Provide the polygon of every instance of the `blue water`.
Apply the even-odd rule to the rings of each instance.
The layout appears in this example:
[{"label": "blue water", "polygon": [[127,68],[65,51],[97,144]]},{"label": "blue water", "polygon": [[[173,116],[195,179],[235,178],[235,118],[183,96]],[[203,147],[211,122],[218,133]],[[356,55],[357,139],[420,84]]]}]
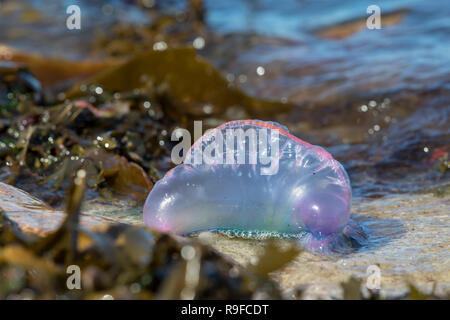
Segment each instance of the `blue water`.
[{"label": "blue water", "polygon": [[[285,72],[281,81],[291,86],[309,86],[316,83],[331,82],[339,83],[335,90],[346,90],[346,86],[363,89],[367,83],[376,84],[378,90],[387,89],[393,91],[403,89],[450,88],[450,2],[445,0],[435,1],[408,0],[384,1],[347,0],[343,1],[298,1],[292,0],[275,2],[269,1],[211,1],[206,1],[208,24],[221,33],[256,33],[261,35],[287,38],[298,42],[298,45],[279,48],[244,57],[249,62],[268,63],[275,60],[289,61],[290,65],[286,69],[302,66],[313,66],[317,68],[313,74],[289,77]],[[376,30],[365,29],[343,40],[331,40],[318,37],[313,31],[323,27],[335,25],[348,20],[369,17],[365,10],[371,4],[377,4],[381,10],[381,22],[383,26],[383,14],[402,9],[408,10],[404,18],[399,24]],[[326,94],[336,94],[332,90]]]},{"label": "blue water", "polygon": [[[238,62],[245,64],[284,61],[283,78],[272,79],[271,83],[286,88],[284,95],[289,95],[294,87],[336,82],[334,89],[320,94],[333,95],[351,87],[354,92],[375,84],[379,90],[394,90],[433,88],[450,88],[450,2],[446,0],[383,0],[375,2],[371,0],[286,0],[280,1],[258,0],[205,0],[206,22],[213,31],[221,34],[236,33],[240,34],[255,33],[262,36],[287,38],[297,44],[242,54]],[[93,40],[97,34],[106,32],[123,21],[138,24],[146,24],[152,21],[152,16],[129,1],[117,0],[86,1],[17,0],[24,8],[31,7],[40,12],[43,19],[34,23],[23,23],[19,12],[10,12],[0,16],[0,42],[12,45],[24,50],[74,58],[85,58],[89,40]],[[383,25],[383,14],[402,9],[408,10],[403,21],[396,25],[377,30],[363,30],[345,39],[336,41],[318,37],[314,31],[323,27],[335,25],[348,20],[367,17],[366,8],[374,3],[381,7],[381,20]],[[65,28],[66,7],[71,4],[79,4],[82,16],[82,31],[70,31]],[[159,7],[171,13],[183,10],[186,1],[155,1]],[[313,67],[315,72],[301,75],[286,72],[299,67]],[[11,2],[6,0],[4,7]]]}]

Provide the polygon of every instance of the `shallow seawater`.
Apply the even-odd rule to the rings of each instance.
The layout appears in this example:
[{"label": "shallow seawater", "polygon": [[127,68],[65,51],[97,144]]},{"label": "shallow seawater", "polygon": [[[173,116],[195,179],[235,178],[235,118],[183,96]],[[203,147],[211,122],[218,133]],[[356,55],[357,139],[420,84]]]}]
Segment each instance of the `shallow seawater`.
[{"label": "shallow seawater", "polygon": [[[325,147],[348,171],[353,187],[352,216],[367,229],[368,243],[350,254],[318,255],[302,251],[295,261],[274,276],[288,295],[300,285],[306,288],[305,297],[340,297],[342,293],[338,284],[353,275],[365,279],[368,265],[378,265],[382,276],[382,296],[402,296],[410,281],[429,293],[435,282],[438,295],[450,292],[450,185],[448,159],[450,150],[450,5],[448,1],[424,1],[418,0],[378,1],[383,14],[396,13],[393,23],[378,30],[359,28],[353,33],[344,22],[353,21],[365,23],[367,6],[373,1],[284,1],[275,6],[269,1],[210,1],[205,1],[207,11],[206,20],[210,27],[221,36],[220,41],[208,43],[199,54],[220,68],[231,84],[257,96],[280,100],[293,106],[290,114],[281,114],[272,119],[286,125],[292,133],[305,140]],[[97,17],[86,26],[89,32],[80,34],[74,46],[74,35],[54,26],[52,22],[64,23],[64,15],[54,15],[65,6],[50,6],[33,20],[16,28],[1,28],[20,16],[3,13],[0,17],[0,35],[4,42],[22,49],[72,58],[84,58],[95,28],[111,25],[113,18],[99,1],[97,6],[82,0],[87,15]],[[246,266],[263,250],[263,244],[255,240],[232,238],[220,234],[204,233],[199,236],[218,250]],[[141,208],[94,201],[85,203],[85,213],[107,217],[115,221],[141,224]],[[143,14],[134,8],[125,18],[136,24],[143,23]],[[38,25],[48,28],[25,40],[20,36]],[[50,46],[37,44],[44,34]],[[342,36],[338,38],[327,37],[332,29]],[[129,5],[118,0],[116,4],[126,11]],[[29,5],[40,11],[35,1],[27,1]],[[13,12],[12,4],[8,2],[9,10]]]}]

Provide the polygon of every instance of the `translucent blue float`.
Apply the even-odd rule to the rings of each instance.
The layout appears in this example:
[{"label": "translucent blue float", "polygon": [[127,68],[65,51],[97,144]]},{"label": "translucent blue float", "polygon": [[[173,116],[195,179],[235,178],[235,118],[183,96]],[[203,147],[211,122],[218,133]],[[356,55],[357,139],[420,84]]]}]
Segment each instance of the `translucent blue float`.
[{"label": "translucent blue float", "polygon": [[183,163],[170,170],[163,179],[157,182],[147,198],[144,208],[144,223],[161,231],[184,235],[207,231],[222,232],[231,235],[256,238],[276,237],[297,239],[304,248],[313,252],[346,251],[363,242],[365,238],[364,230],[355,222],[350,219],[351,187],[347,173],[340,163],[322,148],[303,141],[289,133],[287,128],[275,123],[256,120],[240,120],[226,123],[213,130],[207,132],[191,146]]}]

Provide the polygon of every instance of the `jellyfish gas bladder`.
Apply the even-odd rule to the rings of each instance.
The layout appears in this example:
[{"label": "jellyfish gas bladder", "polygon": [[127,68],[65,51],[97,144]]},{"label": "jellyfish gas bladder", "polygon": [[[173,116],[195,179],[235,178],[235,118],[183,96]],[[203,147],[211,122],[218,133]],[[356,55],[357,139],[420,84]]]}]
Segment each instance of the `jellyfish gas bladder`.
[{"label": "jellyfish gas bladder", "polygon": [[352,243],[362,242],[365,238],[363,229],[350,219],[351,189],[349,178],[343,167],[330,154],[320,147],[309,144],[290,134],[285,127],[275,123],[256,120],[240,120],[226,123],[213,130],[209,131],[192,145],[184,161],[166,174],[164,178],[157,182],[147,198],[144,208],[144,221],[146,225],[163,231],[184,235],[204,231],[218,231],[243,235],[251,235],[261,238],[265,235],[296,238],[307,249],[314,251],[336,251],[349,249]]}]

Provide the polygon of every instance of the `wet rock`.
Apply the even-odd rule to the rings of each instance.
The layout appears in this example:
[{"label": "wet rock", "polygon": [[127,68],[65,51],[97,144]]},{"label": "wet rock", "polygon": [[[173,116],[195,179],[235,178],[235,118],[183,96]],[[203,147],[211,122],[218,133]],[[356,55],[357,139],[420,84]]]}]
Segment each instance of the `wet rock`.
[{"label": "wet rock", "polygon": [[14,105],[14,101],[17,100],[17,94],[29,94],[34,102],[37,103],[41,102],[42,96],[42,88],[40,82],[33,76],[25,65],[18,63],[3,61],[0,60],[0,104],[8,106],[9,105]]}]

